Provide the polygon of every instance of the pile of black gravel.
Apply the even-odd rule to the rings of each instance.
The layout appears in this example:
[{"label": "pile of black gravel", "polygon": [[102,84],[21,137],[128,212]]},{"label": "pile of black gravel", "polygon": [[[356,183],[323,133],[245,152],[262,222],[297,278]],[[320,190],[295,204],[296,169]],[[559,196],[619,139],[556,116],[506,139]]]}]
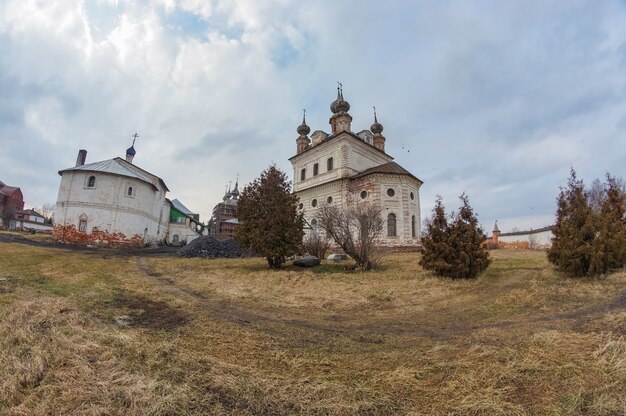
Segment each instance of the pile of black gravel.
[{"label": "pile of black gravel", "polygon": [[203,236],[197,238],[188,244],[179,249],[177,253],[178,257],[192,258],[196,257],[207,258],[232,258],[241,257],[241,251],[238,243],[234,240],[219,241],[210,236]]}]

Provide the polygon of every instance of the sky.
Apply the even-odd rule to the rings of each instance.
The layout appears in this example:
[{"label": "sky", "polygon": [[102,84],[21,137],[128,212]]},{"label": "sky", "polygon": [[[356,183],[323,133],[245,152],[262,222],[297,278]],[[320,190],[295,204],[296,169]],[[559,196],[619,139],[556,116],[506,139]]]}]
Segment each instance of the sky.
[{"label": "sky", "polygon": [[138,132],[134,163],[164,179],[170,190],[169,199],[177,198],[206,221],[230,181],[250,182],[272,163],[294,178],[288,158],[294,155],[303,108],[311,129],[329,131],[330,103],[335,99],[337,80],[343,83],[344,98],[351,103],[352,129],[356,132],[370,127],[375,106],[386,137],[386,152],[425,183],[420,192],[422,219],[429,217],[437,194],[450,211],[458,206],[458,196],[465,192],[486,231],[492,230],[495,219],[503,232],[552,224],[559,187],[565,185],[572,166],[587,183],[608,173],[626,177],[626,3],[622,0],[463,1],[265,0],[87,0],[0,0],[0,181],[22,188],[27,206],[36,207],[56,201],[60,177],[57,171],[74,165],[79,148],[88,149],[87,163],[123,156]]}]

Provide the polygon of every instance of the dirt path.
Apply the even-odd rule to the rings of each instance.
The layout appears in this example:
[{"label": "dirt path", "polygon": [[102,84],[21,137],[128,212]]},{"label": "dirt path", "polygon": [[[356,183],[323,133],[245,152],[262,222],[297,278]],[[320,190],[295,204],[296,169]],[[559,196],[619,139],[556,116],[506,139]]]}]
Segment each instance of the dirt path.
[{"label": "dirt path", "polygon": [[[202,312],[214,319],[252,327],[257,330],[279,337],[291,344],[302,344],[309,345],[319,339],[314,333],[320,333],[330,336],[345,336],[361,342],[381,343],[384,336],[417,336],[440,340],[444,340],[481,330],[532,326],[534,330],[558,329],[567,328],[579,331],[590,321],[602,314],[613,311],[626,310],[626,290],[612,303],[595,304],[559,313],[542,313],[494,322],[458,322],[451,325],[447,322],[443,324],[435,321],[426,323],[411,321],[411,316],[403,316],[401,310],[395,311],[384,318],[374,318],[362,319],[359,313],[337,315],[337,312],[327,311],[320,308],[277,308],[261,305],[255,302],[235,302],[195,291],[178,284],[173,280],[152,269],[145,258],[137,257],[137,266],[142,275],[156,284],[166,293],[172,296],[192,303]],[[534,269],[525,274],[512,279],[501,279],[493,283],[497,290],[504,291],[523,284],[524,277],[529,278],[531,273],[540,269]],[[294,331],[300,332],[298,337],[292,337]],[[303,340],[302,333],[308,334]],[[390,312],[397,308],[389,308]]]}]

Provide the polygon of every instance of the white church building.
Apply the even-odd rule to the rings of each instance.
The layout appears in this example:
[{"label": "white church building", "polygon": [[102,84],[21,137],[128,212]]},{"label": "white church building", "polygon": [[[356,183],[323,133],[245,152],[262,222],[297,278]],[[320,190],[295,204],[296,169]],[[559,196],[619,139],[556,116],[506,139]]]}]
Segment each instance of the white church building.
[{"label": "white church building", "polygon": [[119,157],[86,164],[86,150],[79,151],[75,166],[58,171],[61,177],[55,213],[54,236],[60,241],[69,243],[105,246],[139,246],[167,241],[170,211],[170,201],[166,199],[166,194],[169,190],[164,181],[157,176],[144,170],[132,163],[135,153],[134,144],[126,151],[126,160]]},{"label": "white church building", "polygon": [[366,203],[381,206],[385,227],[380,242],[389,247],[418,248],[420,235],[420,206],[419,191],[423,182],[394,161],[392,156],[385,152],[386,138],[382,135],[383,127],[378,121],[374,110],[374,122],[369,129],[354,133],[351,128],[352,118],[349,113],[350,105],[343,97],[342,89],[338,88],[338,98],[330,104],[332,115],[329,121],[331,128],[331,134],[319,130],[308,136],[311,130],[303,117],[303,123],[297,128],[297,154],[290,158],[294,171],[294,192],[300,199],[299,209],[304,213],[305,220],[314,230],[316,226],[315,212],[324,204],[335,204],[344,208],[353,204]]}]

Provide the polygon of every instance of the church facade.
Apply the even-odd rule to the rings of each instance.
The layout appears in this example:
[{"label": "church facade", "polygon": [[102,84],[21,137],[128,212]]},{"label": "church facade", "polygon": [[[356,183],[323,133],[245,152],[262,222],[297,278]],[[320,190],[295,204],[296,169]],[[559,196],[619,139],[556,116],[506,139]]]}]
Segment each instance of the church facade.
[{"label": "church facade", "polygon": [[357,133],[352,132],[352,117],[348,112],[351,106],[343,97],[343,91],[338,87],[336,100],[331,103],[330,107],[332,114],[329,121],[331,128],[331,134],[318,130],[309,137],[310,129],[304,117],[297,131],[299,136],[296,140],[297,154],[290,159],[294,172],[293,190],[300,200],[299,208],[304,214],[304,218],[313,231],[317,226],[315,216],[319,208],[324,204],[333,204],[345,209],[354,204],[373,204],[381,207],[385,226],[380,238],[382,244],[389,247],[420,248],[420,206],[419,191],[423,182],[394,161],[385,151],[386,138],[382,135],[383,127],[379,122],[374,110],[374,122],[369,130],[363,130]]},{"label": "church facade", "polygon": [[[197,234],[198,219],[177,200],[171,201],[165,197],[169,190],[163,179],[133,164],[135,154],[134,143],[126,152],[126,160],[121,157],[85,164],[87,151],[80,149],[75,166],[59,171],[61,178],[54,217],[55,222],[53,233],[57,240],[67,243],[100,246],[130,246],[139,247],[149,244],[180,244],[189,237]],[[171,221],[171,211],[178,210],[185,215],[185,221]]]},{"label": "church facade", "polygon": [[302,124],[298,127],[297,154],[290,158],[294,171],[293,189],[300,201],[299,208],[313,231],[317,226],[315,216],[319,208],[325,204],[333,204],[345,209],[355,204],[371,204],[381,207],[385,227],[379,241],[385,246],[394,247],[418,248],[420,239],[420,206],[419,191],[423,182],[394,161],[385,151],[386,138],[382,135],[383,127],[378,121],[374,112],[374,122],[369,129],[354,133],[351,128],[352,118],[349,113],[350,105],[343,97],[343,91],[339,87],[337,99],[331,103],[330,134],[317,130],[309,137],[310,129],[304,118]]}]

